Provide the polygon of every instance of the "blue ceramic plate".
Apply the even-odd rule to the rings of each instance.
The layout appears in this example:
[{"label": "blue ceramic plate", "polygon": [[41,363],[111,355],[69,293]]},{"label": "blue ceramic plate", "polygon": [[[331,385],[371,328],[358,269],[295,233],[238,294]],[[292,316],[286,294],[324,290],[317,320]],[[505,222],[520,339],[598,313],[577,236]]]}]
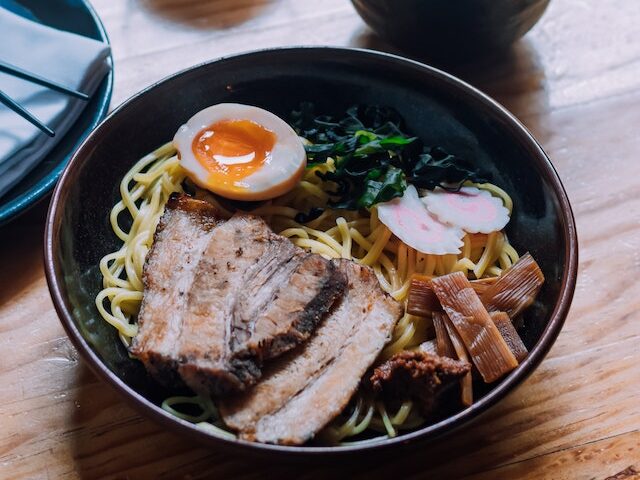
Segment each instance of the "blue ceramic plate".
[{"label": "blue ceramic plate", "polygon": [[[0,225],[7,223],[34,205],[51,191],[64,167],[77,147],[106,115],[110,101],[113,83],[113,70],[111,70],[104,79],[74,125],[40,164],[32,170],[30,174],[0,199]],[[89,3],[84,0],[0,0],[0,6],[8,9],[24,17],[58,29],[71,32],[109,43],[108,37],[98,16]]]}]

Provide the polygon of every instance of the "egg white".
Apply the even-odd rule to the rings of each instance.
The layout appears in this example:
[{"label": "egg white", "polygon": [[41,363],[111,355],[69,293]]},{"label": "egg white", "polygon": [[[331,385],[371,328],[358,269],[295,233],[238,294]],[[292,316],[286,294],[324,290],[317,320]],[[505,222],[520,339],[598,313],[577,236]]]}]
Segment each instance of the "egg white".
[{"label": "egg white", "polygon": [[[183,125],[179,128],[174,137],[173,142],[180,155],[180,162],[190,178],[201,187],[232,199],[245,200],[265,200],[285,193],[282,189],[300,178],[306,164],[306,154],[301,140],[292,128],[284,121],[273,113],[258,107],[233,103],[221,103],[204,109],[195,114]],[[194,139],[203,129],[223,120],[247,120],[255,122],[275,134],[276,140],[270,155],[260,169],[241,179],[234,182],[234,186],[242,189],[235,192],[222,192],[209,182],[210,173],[196,158],[192,149]],[[231,165],[235,161],[231,159],[223,162]],[[235,162],[239,163],[243,160],[238,157]]]}]

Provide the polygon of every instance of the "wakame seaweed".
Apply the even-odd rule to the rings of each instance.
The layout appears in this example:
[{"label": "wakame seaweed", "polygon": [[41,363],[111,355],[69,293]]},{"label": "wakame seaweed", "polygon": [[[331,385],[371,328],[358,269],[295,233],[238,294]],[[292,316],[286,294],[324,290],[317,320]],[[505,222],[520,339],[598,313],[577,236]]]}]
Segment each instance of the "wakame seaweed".
[{"label": "wakame seaweed", "polygon": [[334,182],[337,186],[330,204],[333,208],[356,209],[368,207],[401,196],[410,183],[420,188],[433,189],[438,186],[448,189],[458,190],[465,180],[477,182],[485,181],[470,163],[436,146],[424,146],[420,139],[405,132],[403,119],[394,108],[356,105],[349,108],[342,119],[326,115],[315,115],[314,104],[302,103],[298,109],[292,112],[292,126],[300,136],[305,138],[311,143],[305,146],[309,167],[324,162],[330,157],[335,160],[336,172],[317,173],[324,180]]}]

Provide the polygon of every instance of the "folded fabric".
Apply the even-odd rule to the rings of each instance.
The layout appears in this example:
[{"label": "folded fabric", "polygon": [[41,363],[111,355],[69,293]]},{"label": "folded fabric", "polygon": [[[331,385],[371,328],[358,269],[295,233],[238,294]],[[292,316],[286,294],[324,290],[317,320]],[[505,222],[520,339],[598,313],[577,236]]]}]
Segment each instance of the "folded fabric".
[{"label": "folded fabric", "polygon": [[[109,46],[104,43],[78,35],[54,29],[26,19],[0,7],[0,60],[82,92],[92,95],[111,67],[109,59]],[[50,138],[10,109],[0,103],[0,198],[29,173],[50,151],[76,121],[87,102],[43,87],[4,73],[0,73],[0,90],[15,100],[56,132],[55,137]]]}]

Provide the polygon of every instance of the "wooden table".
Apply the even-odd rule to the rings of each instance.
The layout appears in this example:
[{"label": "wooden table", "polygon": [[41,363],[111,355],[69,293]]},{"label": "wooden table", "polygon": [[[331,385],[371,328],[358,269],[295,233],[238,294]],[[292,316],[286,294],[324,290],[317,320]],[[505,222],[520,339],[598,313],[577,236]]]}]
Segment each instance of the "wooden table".
[{"label": "wooden table", "polygon": [[[640,471],[640,235],[640,4],[639,0],[554,0],[545,16],[507,58],[482,60],[453,70],[506,105],[531,129],[553,159],[575,209],[581,246],[579,279],[573,306],[564,329],[545,361],[523,386],[487,414],[481,424],[405,458],[379,463],[319,467],[261,464],[209,450],[163,430],[131,409],[111,388],[95,378],[66,338],[49,298],[42,267],[42,238],[46,204],[42,204],[0,232],[0,478],[244,478],[278,477],[315,478],[404,478],[409,477],[489,479],[603,479],[632,465]],[[113,106],[159,78],[204,60],[255,48],[296,44],[348,45],[390,49],[366,29],[347,0],[94,0],[113,42],[116,76]]]}]

